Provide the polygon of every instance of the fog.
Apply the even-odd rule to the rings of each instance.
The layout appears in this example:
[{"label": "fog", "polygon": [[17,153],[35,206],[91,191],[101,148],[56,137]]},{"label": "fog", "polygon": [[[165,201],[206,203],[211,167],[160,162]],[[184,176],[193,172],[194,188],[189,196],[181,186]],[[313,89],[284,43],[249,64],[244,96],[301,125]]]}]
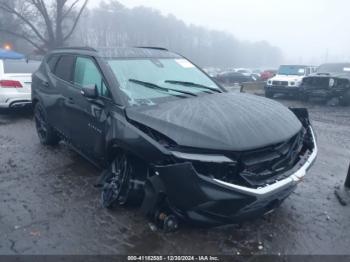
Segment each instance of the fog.
[{"label": "fog", "polygon": [[[318,64],[327,61],[333,61],[350,60],[350,39],[348,18],[350,5],[350,1],[344,0],[319,0],[315,1],[295,0],[214,0],[120,0],[119,2],[130,8],[142,5],[147,7],[151,7],[160,11],[165,15],[172,14],[187,24],[193,24],[216,30],[223,30],[230,33],[242,41],[257,41],[266,40],[272,45],[279,47],[283,52],[285,62]],[[102,1],[98,0],[90,0],[90,7],[96,7]]]},{"label": "fog", "polygon": [[48,51],[58,47],[73,45],[85,45],[94,47],[137,46],[161,46],[182,54],[202,66],[228,68],[232,67],[275,68],[282,63],[318,65],[325,62],[350,62],[350,35],[348,31],[348,13],[350,0],[320,0],[316,1],[290,0],[141,0],[48,0],[37,6],[35,1],[19,0],[0,0],[0,48],[8,46],[27,55],[32,54],[44,54]]}]

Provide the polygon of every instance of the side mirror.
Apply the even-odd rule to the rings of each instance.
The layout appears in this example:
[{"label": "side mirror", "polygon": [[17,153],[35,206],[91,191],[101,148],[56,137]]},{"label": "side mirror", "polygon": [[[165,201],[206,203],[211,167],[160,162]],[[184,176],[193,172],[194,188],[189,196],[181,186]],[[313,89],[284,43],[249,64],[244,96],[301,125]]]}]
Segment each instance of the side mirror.
[{"label": "side mirror", "polygon": [[88,86],[84,86],[81,91],[81,94],[87,98],[94,99],[98,97],[97,86],[95,85],[90,85]]}]

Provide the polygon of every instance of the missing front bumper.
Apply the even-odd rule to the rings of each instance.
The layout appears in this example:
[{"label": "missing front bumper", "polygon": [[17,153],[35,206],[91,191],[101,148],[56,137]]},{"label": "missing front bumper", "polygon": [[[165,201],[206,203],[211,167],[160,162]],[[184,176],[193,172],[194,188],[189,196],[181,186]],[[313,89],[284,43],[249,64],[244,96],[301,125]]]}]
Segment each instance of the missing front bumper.
[{"label": "missing front bumper", "polygon": [[217,225],[229,223],[234,223],[253,218],[264,214],[274,209],[281,204],[283,200],[291,194],[314,162],[317,156],[317,147],[314,133],[310,125],[310,131],[313,143],[313,149],[306,160],[300,168],[288,177],[269,185],[259,188],[251,188],[233,184],[199,174],[190,162],[176,164],[156,167],[156,175],[150,178],[145,187],[146,194],[143,206],[143,208],[146,213],[161,201],[166,200],[173,213],[185,220],[202,224]]}]

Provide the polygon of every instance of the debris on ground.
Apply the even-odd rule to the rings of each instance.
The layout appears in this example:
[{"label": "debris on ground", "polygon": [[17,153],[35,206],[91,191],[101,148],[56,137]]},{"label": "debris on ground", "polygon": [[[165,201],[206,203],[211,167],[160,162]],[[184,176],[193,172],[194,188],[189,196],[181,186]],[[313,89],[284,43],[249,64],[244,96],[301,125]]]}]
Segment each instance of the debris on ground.
[{"label": "debris on ground", "polygon": [[156,225],[152,223],[148,223],[149,227],[150,228],[152,232],[156,232],[158,229]]},{"label": "debris on ground", "polygon": [[30,234],[32,236],[40,236],[41,235],[40,231],[31,231]]}]

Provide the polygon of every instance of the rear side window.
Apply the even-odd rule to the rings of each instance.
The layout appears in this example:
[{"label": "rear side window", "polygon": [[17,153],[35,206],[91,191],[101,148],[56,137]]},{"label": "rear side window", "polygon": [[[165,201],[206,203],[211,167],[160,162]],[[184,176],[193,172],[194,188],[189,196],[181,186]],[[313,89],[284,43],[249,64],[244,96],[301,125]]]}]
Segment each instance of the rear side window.
[{"label": "rear side window", "polygon": [[37,61],[15,60],[4,60],[4,73],[7,74],[30,74],[35,72],[39,67],[41,62]]},{"label": "rear side window", "polygon": [[68,55],[64,55],[60,57],[55,68],[54,74],[61,79],[66,81],[69,82],[72,80],[72,75],[75,59],[75,57],[73,56]]}]

